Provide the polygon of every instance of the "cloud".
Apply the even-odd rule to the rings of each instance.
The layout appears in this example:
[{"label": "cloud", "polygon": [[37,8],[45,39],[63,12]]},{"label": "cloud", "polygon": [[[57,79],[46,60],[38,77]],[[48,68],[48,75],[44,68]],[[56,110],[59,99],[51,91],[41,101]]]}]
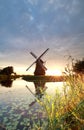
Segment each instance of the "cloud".
[{"label": "cloud", "polygon": [[33,50],[39,54],[39,52],[44,51],[49,46],[52,51],[52,56],[48,55],[52,58],[54,55],[61,55],[61,56],[66,54],[68,49],[73,54],[78,56],[79,55],[83,56],[83,44],[84,38],[83,40],[84,34],[84,1],[82,0],[69,0],[71,1],[63,0],[17,0],[19,1],[15,0],[13,1],[9,0],[6,2],[2,1],[2,3],[0,0],[0,18],[1,16],[0,23],[0,51],[5,53],[6,54],[11,54],[11,58],[13,56],[14,58],[15,54],[22,55],[24,51],[25,50],[29,50],[27,51]]},{"label": "cloud", "polygon": [[32,16],[33,15],[28,12],[27,12],[23,14],[22,17],[23,23],[24,21],[29,22],[30,21],[31,23],[34,19],[34,17]]},{"label": "cloud", "polygon": [[69,35],[80,32],[84,32],[84,14],[83,12],[84,8],[83,4],[84,2],[79,0],[69,0],[71,1],[63,0],[45,0],[47,1],[41,0],[20,0],[16,1],[16,0],[13,2],[9,0],[9,4],[2,2],[1,5],[2,8],[1,9],[0,17],[2,17],[0,24],[0,27],[3,31],[3,27],[4,28],[12,34],[17,36],[17,35],[21,36],[26,36],[30,39],[37,39],[44,35],[45,35],[45,37],[49,36],[50,37],[60,35]]},{"label": "cloud", "polygon": [[32,6],[37,5],[38,1],[39,0],[24,0],[24,2],[28,4],[28,3],[32,5]]},{"label": "cloud", "polygon": [[54,0],[49,0],[49,4],[53,4],[54,2]]}]

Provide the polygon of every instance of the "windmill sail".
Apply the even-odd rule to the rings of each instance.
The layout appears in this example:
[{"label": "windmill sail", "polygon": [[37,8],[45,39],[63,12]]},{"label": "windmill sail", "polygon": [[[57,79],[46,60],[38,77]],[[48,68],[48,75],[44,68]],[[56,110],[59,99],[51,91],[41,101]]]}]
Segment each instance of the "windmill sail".
[{"label": "windmill sail", "polygon": [[37,56],[32,52],[30,52],[31,55],[36,59],[37,59]]},{"label": "windmill sail", "polygon": [[50,49],[48,48],[37,58],[39,59]]},{"label": "windmill sail", "polygon": [[38,57],[32,52],[29,53],[37,60],[33,62],[26,70],[27,72],[36,62],[36,67],[34,73],[36,75],[45,75],[45,71],[48,69],[44,66],[44,61],[40,58],[50,49],[48,48]]},{"label": "windmill sail", "polygon": [[34,65],[36,61],[32,63],[26,70],[27,71]]}]

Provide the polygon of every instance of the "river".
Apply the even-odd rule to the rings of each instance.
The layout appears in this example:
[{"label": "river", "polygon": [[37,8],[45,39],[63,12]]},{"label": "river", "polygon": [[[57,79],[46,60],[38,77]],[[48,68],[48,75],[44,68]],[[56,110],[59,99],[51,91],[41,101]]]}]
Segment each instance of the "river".
[{"label": "river", "polygon": [[0,85],[0,125],[4,126],[6,129],[7,130],[30,130],[34,127],[34,123],[37,123],[39,121],[40,125],[45,117],[45,114],[44,114],[41,106],[37,102],[36,97],[40,99],[39,100],[42,98],[43,94],[41,96],[40,89],[39,91],[38,86],[42,85],[42,87],[46,93],[47,93],[51,95],[55,94],[56,89],[58,89],[61,93],[63,90],[63,82],[55,82],[39,83],[28,82],[20,78],[18,79],[17,79],[12,82],[13,81],[6,83],[2,82]]}]

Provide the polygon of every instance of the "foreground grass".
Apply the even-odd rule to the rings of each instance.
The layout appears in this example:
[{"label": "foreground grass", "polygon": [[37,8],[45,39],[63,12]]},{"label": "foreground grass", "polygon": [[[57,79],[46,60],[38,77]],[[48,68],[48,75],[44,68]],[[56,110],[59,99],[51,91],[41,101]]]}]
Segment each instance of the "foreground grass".
[{"label": "foreground grass", "polygon": [[[50,96],[46,94],[45,95],[41,101],[37,100],[43,108],[44,112],[45,111],[47,119],[47,121],[44,121],[44,123],[42,127],[38,126],[37,125],[36,130],[84,130],[84,83],[80,75],[76,76],[73,75],[69,73],[69,74],[66,78],[64,84],[63,93],[60,93],[57,89],[55,96]],[[35,130],[35,128],[33,129]]]}]

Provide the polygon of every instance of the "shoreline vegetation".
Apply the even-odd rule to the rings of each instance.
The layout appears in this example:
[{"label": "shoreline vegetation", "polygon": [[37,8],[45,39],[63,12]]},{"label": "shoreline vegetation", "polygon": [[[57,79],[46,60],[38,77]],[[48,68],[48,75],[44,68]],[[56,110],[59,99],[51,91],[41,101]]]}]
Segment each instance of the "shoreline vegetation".
[{"label": "shoreline vegetation", "polygon": [[22,76],[18,75],[6,75],[0,74],[0,81],[9,80],[13,80],[17,78],[20,78]]},{"label": "shoreline vegetation", "polygon": [[2,69],[0,69],[0,81],[11,80],[13,80],[20,77],[20,75],[17,75],[14,71],[12,66],[7,66],[9,67],[6,67]]},{"label": "shoreline vegetation", "polygon": [[28,75],[24,75],[23,74],[22,79],[30,82],[38,81],[51,82],[63,82],[64,81],[64,77],[62,76],[52,76],[48,75],[50,76],[46,75],[44,76],[40,76]]},{"label": "shoreline vegetation", "polygon": [[18,74],[14,75],[8,75],[4,74],[6,75],[0,74],[0,81],[10,79],[14,79],[22,77],[22,79],[28,81],[32,82],[35,81],[39,81],[52,82],[63,82],[65,78],[62,76],[51,76],[49,75],[41,76],[27,75],[16,75]]},{"label": "shoreline vegetation", "polygon": [[[68,76],[53,76],[49,75],[41,76],[27,75],[16,75],[18,74],[12,75],[6,75],[0,74],[0,81],[8,80],[11,79],[9,80],[14,80],[18,78],[21,78],[26,81],[31,82],[37,81],[37,82],[41,81],[48,82],[65,82],[67,80]],[[77,75],[72,75],[70,76],[76,78],[79,76]],[[81,78],[82,76],[83,83],[84,81],[84,77],[82,74]]]}]

